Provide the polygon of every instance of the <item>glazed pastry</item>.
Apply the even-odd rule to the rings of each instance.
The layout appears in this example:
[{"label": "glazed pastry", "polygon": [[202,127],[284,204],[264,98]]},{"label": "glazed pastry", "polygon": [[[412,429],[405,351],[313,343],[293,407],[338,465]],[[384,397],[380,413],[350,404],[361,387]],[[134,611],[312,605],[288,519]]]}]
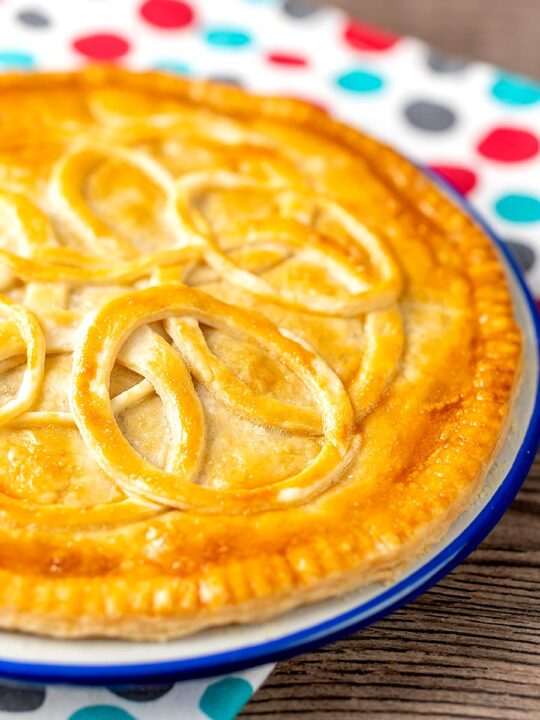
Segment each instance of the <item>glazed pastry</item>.
[{"label": "glazed pastry", "polygon": [[301,605],[395,576],[440,537],[477,492],[503,435],[518,375],[521,341],[502,264],[486,235],[416,168],[390,149],[329,118],[323,111],[290,99],[252,97],[236,89],[158,75],[95,68],[76,74],[1,77],[0,147],[0,626],[50,635],[165,639],[219,624],[258,621]]}]

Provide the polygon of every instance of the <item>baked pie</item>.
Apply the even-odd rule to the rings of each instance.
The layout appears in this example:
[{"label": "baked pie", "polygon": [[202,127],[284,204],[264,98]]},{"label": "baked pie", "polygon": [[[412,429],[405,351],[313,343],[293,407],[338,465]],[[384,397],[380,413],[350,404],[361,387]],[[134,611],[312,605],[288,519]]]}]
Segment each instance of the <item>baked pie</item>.
[{"label": "baked pie", "polygon": [[0,78],[0,626],[50,635],[165,639],[217,624],[255,621],[372,582],[391,578],[441,535],[476,494],[504,431],[519,368],[521,341],[502,264],[486,235],[418,170],[390,149],[333,120],[320,110],[293,99],[254,97],[230,87],[113,69],[92,68],[74,74],[9,76]]}]

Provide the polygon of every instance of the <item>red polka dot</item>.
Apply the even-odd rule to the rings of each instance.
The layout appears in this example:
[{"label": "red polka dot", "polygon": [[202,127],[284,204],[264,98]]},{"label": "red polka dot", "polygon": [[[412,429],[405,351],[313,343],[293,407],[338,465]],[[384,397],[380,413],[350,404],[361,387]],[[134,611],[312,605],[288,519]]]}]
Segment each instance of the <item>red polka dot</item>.
[{"label": "red polka dot", "polygon": [[467,168],[460,166],[436,165],[429,168],[439,175],[461,194],[466,195],[472,191],[477,186],[477,178],[474,172]]},{"label": "red polka dot", "polygon": [[540,152],[540,143],[537,137],[531,132],[510,127],[499,127],[492,131],[482,139],[478,145],[478,152],[485,157],[497,161],[508,163],[524,161],[534,157]]},{"label": "red polka dot", "polygon": [[178,0],[148,0],[140,7],[140,13],[145,21],[154,26],[163,29],[179,29],[185,27],[194,21],[194,12],[189,4]]},{"label": "red polka dot", "polygon": [[399,41],[399,36],[389,32],[358,21],[350,21],[346,26],[343,32],[343,38],[346,44],[355,49],[371,51],[385,51],[393,47]]},{"label": "red polka dot", "polygon": [[304,67],[308,65],[308,61],[305,57],[295,54],[279,52],[272,52],[267,55],[267,60],[272,63],[285,66]]},{"label": "red polka dot", "polygon": [[127,54],[130,48],[128,41],[120,36],[114,34],[104,33],[84,36],[74,40],[72,46],[75,50],[89,59],[103,61],[113,61],[122,57]]}]

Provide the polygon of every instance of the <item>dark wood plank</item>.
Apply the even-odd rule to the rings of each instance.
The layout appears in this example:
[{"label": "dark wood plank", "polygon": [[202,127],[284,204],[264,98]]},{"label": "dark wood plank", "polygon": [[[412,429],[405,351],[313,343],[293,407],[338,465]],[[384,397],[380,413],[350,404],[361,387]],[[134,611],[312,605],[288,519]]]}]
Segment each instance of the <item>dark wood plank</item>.
[{"label": "dark wood plank", "polygon": [[448,577],[409,606],[374,626],[318,651],[278,665],[273,674],[244,711],[243,718],[266,718],[323,720],[360,717],[364,720],[405,720],[427,718],[446,720],[486,718],[490,720],[535,720],[540,718],[540,459],[538,459],[526,483],[507,515],[478,549]]}]

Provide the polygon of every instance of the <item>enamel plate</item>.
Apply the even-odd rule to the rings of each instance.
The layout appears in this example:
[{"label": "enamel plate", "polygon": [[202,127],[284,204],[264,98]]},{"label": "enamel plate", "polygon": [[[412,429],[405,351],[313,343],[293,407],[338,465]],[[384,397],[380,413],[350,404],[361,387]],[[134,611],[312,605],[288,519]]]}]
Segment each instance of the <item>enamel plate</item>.
[{"label": "enamel plate", "polygon": [[[540,330],[534,302],[515,263],[491,232],[485,229],[499,247],[512,289],[517,317],[524,334],[524,359],[523,376],[515,402],[512,421],[506,438],[491,467],[481,494],[453,525],[442,541],[425,554],[390,586],[375,584],[336,598],[301,608],[264,623],[213,629],[180,640],[163,643],[134,643],[110,640],[58,640],[13,633],[0,633],[0,675],[30,681],[110,685],[115,683],[146,682],[185,679],[233,671],[305,652],[371,623],[401,607],[447,574],[476,547],[496,524],[512,501],[528,473],[540,440],[540,410],[538,357]],[[455,197],[456,202],[470,214],[475,215],[462,199]]]}]

